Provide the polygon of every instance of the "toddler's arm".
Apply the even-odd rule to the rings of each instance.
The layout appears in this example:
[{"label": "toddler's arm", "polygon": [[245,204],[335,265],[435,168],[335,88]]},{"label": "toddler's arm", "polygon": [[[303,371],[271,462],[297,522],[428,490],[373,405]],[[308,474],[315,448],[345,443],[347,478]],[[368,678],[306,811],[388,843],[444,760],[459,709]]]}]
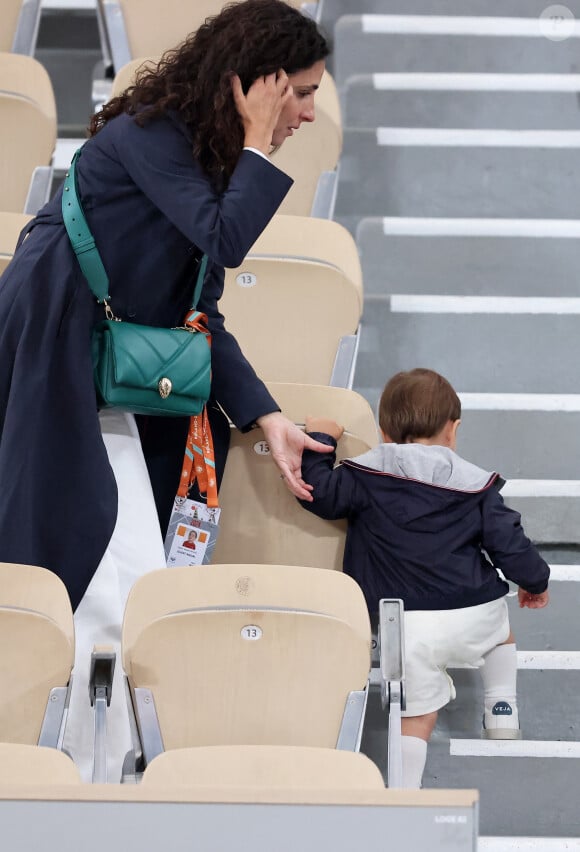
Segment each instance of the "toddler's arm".
[{"label": "toddler's arm", "polygon": [[312,495],[312,502],[300,501],[304,508],[322,518],[330,520],[348,517],[352,511],[361,502],[356,485],[348,469],[339,464],[335,469],[337,443],[344,431],[343,427],[330,418],[308,416],[305,420],[306,432],[317,441],[332,446],[333,453],[316,453],[306,449],[302,457],[302,477],[313,486]]},{"label": "toddler's arm", "polygon": [[[523,593],[530,596],[522,606],[528,606],[530,602],[535,601],[533,608],[539,608],[538,604],[547,590],[550,571],[549,567],[529,538],[525,534],[521,524],[521,517],[519,513],[506,506],[499,492],[494,488],[489,488],[482,505],[482,546],[490,557],[495,567],[500,570],[506,578],[519,586]],[[546,605],[547,597],[542,605]]]}]

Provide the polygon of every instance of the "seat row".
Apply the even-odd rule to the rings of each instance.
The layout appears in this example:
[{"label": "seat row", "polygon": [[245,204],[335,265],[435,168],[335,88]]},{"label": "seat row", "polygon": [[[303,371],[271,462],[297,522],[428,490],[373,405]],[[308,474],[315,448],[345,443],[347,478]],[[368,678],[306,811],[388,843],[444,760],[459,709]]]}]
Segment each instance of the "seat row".
[{"label": "seat row", "polygon": [[[229,784],[250,760],[255,781],[280,786],[292,780],[291,766],[302,766],[302,784],[317,784],[321,779],[307,781],[306,766],[327,766],[324,749],[358,753],[362,733],[371,664],[371,627],[362,591],[352,579],[340,572],[302,566],[251,564],[214,564],[152,571],[134,582],[124,614],[121,652],[134,749],[125,756],[122,779],[137,781],[155,763],[163,779],[213,785],[222,774]],[[66,589],[57,576],[39,567],[1,563],[0,634],[4,648],[0,669],[0,742],[61,749],[69,716],[68,702],[74,674],[90,661],[75,659],[73,618]],[[95,722],[93,781],[107,781],[106,708],[111,699],[114,653],[104,648],[93,649],[89,691]],[[384,664],[392,679],[403,679],[400,645],[393,633],[393,622],[401,624],[400,601],[385,602],[384,637],[389,637],[391,661]],[[185,748],[194,750],[161,761],[158,756]],[[299,748],[287,764],[282,746]],[[14,779],[30,777],[30,767],[20,766]],[[221,746],[214,755],[194,749]],[[393,753],[401,748],[390,731]],[[32,761],[48,761],[42,750]],[[394,768],[391,780],[395,787],[400,779]],[[0,768],[0,779],[15,780]],[[225,747],[246,748],[228,752]]]}]

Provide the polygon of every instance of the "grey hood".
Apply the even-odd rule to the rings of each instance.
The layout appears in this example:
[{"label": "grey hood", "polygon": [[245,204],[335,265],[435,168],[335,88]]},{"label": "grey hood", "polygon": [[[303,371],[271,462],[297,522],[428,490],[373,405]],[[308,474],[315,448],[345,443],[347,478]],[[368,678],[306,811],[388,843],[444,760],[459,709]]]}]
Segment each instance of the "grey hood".
[{"label": "grey hood", "polygon": [[384,443],[361,455],[343,462],[348,465],[359,466],[382,473],[444,488],[464,492],[475,492],[483,490],[498,474],[484,470],[462,458],[449,448],[436,445],[426,445],[418,443],[400,444]]}]

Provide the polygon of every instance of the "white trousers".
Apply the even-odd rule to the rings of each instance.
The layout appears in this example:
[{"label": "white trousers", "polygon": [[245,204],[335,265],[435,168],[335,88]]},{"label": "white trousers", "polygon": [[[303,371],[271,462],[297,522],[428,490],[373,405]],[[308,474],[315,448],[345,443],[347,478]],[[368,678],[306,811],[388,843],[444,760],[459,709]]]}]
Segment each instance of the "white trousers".
[{"label": "white trousers", "polygon": [[147,572],[165,567],[163,540],[148,474],[136,426],[133,416],[114,410],[103,410],[99,416],[103,438],[118,487],[118,515],[112,538],[100,564],[75,613],[75,662],[69,712],[63,747],[74,759],[84,781],[92,781],[94,737],[94,711],[90,704],[88,686],[91,653],[94,645],[110,645],[117,653],[111,704],[107,712],[107,758],[108,782],[119,782],[125,755],[132,747],[123,679],[120,648],[122,618],[129,591],[134,581]]}]

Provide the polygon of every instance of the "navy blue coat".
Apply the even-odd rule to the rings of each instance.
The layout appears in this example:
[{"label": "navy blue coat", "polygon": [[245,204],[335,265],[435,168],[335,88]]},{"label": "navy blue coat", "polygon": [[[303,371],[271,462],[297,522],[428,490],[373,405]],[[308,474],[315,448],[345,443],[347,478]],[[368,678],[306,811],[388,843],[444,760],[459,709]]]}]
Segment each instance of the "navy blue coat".
[{"label": "navy blue coat", "polygon": [[[15,255],[0,282],[0,560],[41,565],[61,576],[76,607],[107,547],[118,511],[116,486],[100,433],[92,377],[90,342],[92,324],[103,316],[79,268],[62,221],[60,190],[23,232]],[[77,170],[79,188],[87,219],[109,275],[112,308],[119,317],[141,323],[169,327],[181,323],[192,293],[198,257],[202,251],[210,257],[199,309],[208,315],[212,339],[212,393],[238,428],[246,428],[259,416],[279,408],[224,326],[217,304],[223,290],[224,266],[237,267],[280,205],[293,181],[260,155],[244,150],[225,192],[217,193],[192,156],[189,136],[177,117],[169,116],[139,128],[132,118],[123,114],[110,122],[84,146]],[[173,451],[176,459],[182,459],[183,441]],[[172,433],[170,420],[159,435]],[[178,433],[183,434],[185,421],[180,419]]]},{"label": "navy blue coat", "polygon": [[[475,606],[504,596],[509,588],[496,569],[500,569],[503,575],[531,593],[542,593],[548,585],[549,568],[522,529],[520,515],[505,505],[497,487],[501,482],[497,474],[483,471],[446,448],[437,446],[384,444],[360,457],[345,460],[335,469],[336,453],[323,454],[307,451],[303,454],[302,477],[313,486],[313,502],[301,504],[308,510],[325,519],[348,518],[348,528],[344,559],[344,571],[354,578],[362,588],[371,614],[376,612],[380,598],[403,598],[405,610],[442,610]],[[336,442],[329,435],[314,433],[312,437],[336,448]]]}]

